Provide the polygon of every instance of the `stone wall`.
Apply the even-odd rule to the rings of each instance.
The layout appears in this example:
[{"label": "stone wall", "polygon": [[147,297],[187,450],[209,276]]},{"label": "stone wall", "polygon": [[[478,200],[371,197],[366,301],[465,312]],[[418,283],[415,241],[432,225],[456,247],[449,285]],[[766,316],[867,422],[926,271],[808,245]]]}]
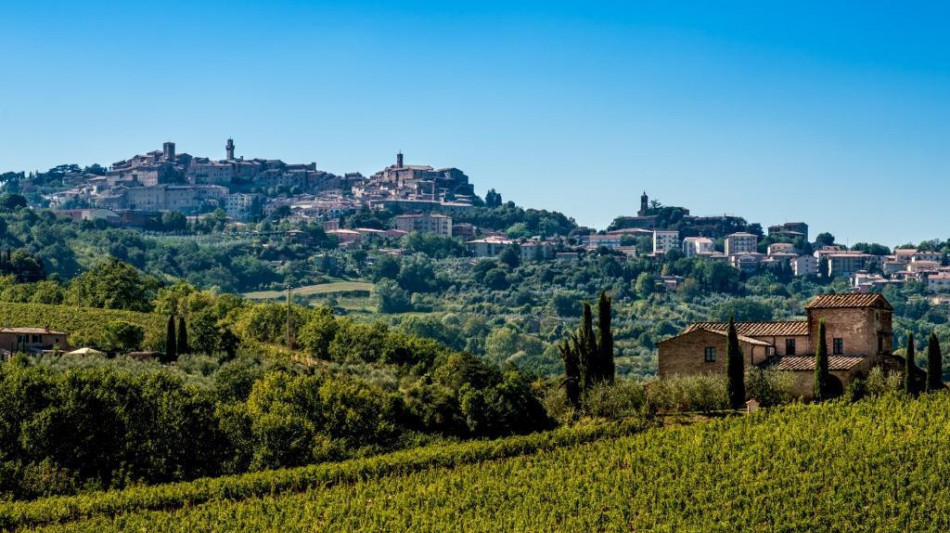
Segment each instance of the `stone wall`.
[{"label": "stone wall", "polygon": [[[727,356],[727,336],[703,330],[698,330],[668,339],[660,342],[658,357],[660,378],[675,375],[685,375],[725,373]],[[754,345],[740,340],[740,345],[747,366],[764,361],[766,357],[766,347]],[[716,348],[716,362],[705,362],[705,347]]]}]

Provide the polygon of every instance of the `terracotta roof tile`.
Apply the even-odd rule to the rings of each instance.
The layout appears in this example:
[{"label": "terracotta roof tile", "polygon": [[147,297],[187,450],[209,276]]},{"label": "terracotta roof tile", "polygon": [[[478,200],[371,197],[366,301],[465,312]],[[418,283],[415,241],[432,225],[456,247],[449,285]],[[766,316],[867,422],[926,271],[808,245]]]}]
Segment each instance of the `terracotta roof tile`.
[{"label": "terracotta roof tile", "polygon": [[[778,370],[801,371],[814,371],[815,366],[814,361],[814,356],[783,356],[770,359],[769,363],[771,367]],[[829,356],[829,370],[836,371],[850,370],[865,360],[865,357],[843,356]]]},{"label": "terracotta roof tile", "polygon": [[63,335],[65,332],[53,330],[47,328],[31,327],[0,327],[0,332],[5,333],[28,334],[58,334]]},{"label": "terracotta roof tile", "polygon": [[838,308],[856,308],[873,307],[891,310],[893,309],[882,295],[873,293],[851,293],[847,294],[825,294],[817,296],[804,306],[807,309]]},{"label": "terracotta roof tile", "polygon": [[[808,336],[808,323],[805,321],[778,321],[776,322],[737,322],[736,325],[737,334],[741,336],[756,337],[779,336]],[[692,324],[686,328],[686,333],[698,329],[726,332],[728,331],[728,322],[702,322]]]}]

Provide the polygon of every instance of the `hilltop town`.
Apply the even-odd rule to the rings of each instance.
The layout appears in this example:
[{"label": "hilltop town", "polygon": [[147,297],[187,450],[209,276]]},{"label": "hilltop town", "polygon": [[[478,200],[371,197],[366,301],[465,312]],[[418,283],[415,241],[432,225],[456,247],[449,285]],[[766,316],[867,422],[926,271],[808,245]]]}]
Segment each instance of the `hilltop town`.
[{"label": "hilltop town", "polygon": [[[530,234],[472,216],[473,209],[502,207],[502,197],[492,189],[484,199],[476,195],[468,176],[458,168],[407,164],[402,153],[398,153],[393,164],[368,176],[356,172],[337,174],[317,169],[316,163],[287,163],[282,160],[238,157],[233,139],[226,140],[223,160],[177,152],[175,142],[164,142],[162,149],[120,160],[107,167],[62,165],[44,173],[7,173],[0,175],[7,192],[21,192],[35,207],[47,207],[78,222],[102,220],[110,226],[151,229],[184,229],[188,220],[196,221],[219,214],[238,232],[247,223],[278,219],[296,223],[317,223],[346,250],[370,242],[383,243],[414,232],[461,239],[472,257],[493,257],[516,244],[523,259],[573,259],[601,249],[629,258],[674,260],[680,257],[728,264],[746,275],[765,270],[805,277],[847,278],[853,291],[868,292],[912,282],[922,283],[930,293],[950,293],[950,266],[942,253],[931,246],[890,248],[875,244],[859,244],[849,248],[836,243],[828,232],[811,239],[807,222],[782,222],[764,227],[734,215],[694,216],[688,208],[663,205],[643,192],[636,215],[620,215],[605,231],[579,227],[572,223]],[[358,225],[357,212],[375,213],[385,224]],[[656,278],[668,289],[675,289],[684,279],[673,273]],[[179,213],[186,216],[174,225],[161,223],[166,213]],[[399,243],[389,242],[388,249],[399,251]]]}]

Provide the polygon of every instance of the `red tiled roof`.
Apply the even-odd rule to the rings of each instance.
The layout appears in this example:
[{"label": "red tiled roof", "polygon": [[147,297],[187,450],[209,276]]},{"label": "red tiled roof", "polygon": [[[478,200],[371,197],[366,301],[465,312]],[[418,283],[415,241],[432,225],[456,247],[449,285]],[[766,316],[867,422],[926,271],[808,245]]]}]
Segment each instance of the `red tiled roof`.
[{"label": "red tiled roof", "polygon": [[[779,321],[775,322],[736,322],[736,328],[737,334],[741,336],[756,337],[785,336],[806,336],[809,334],[808,329],[808,323],[805,321]],[[728,331],[728,322],[702,322],[689,325],[685,331],[688,332],[699,329],[724,332]]]},{"label": "red tiled roof", "polygon": [[[682,334],[659,341],[662,343],[682,336],[691,333],[699,331],[704,331],[722,336],[727,336],[727,331],[705,328],[698,328],[691,326]],[[739,341],[758,346],[772,346],[770,343],[746,336],[738,335]]]},{"label": "red tiled roof", "polygon": [[837,308],[856,308],[873,307],[891,310],[893,309],[882,295],[873,293],[851,293],[847,294],[825,294],[817,296],[804,306],[808,309]]},{"label": "red tiled roof", "polygon": [[[815,365],[814,356],[783,356],[770,359],[770,366],[778,370],[797,371],[814,371]],[[829,356],[829,370],[834,371],[838,371],[849,370],[864,361],[865,357],[845,356]]]},{"label": "red tiled roof", "polygon": [[55,334],[64,335],[65,332],[53,330],[48,328],[30,327],[0,327],[0,332],[5,333],[28,334]]}]

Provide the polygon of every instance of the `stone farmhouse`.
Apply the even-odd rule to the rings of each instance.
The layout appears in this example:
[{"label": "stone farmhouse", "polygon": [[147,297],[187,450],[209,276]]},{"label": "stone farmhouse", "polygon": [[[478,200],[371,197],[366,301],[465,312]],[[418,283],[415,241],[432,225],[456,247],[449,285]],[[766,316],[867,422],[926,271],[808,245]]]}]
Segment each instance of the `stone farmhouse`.
[{"label": "stone farmhouse", "polygon": [[[808,316],[804,321],[748,322],[735,323],[746,365],[792,372],[795,377],[795,393],[802,397],[811,397],[814,368],[814,355],[818,345],[818,327],[821,320],[825,321],[830,373],[845,387],[852,381],[866,376],[870,368],[889,362],[892,350],[892,307],[881,294],[828,294],[815,297],[805,307]],[[728,323],[718,322],[693,323],[681,334],[658,342],[659,374],[661,378],[669,376],[726,373]]]}]

